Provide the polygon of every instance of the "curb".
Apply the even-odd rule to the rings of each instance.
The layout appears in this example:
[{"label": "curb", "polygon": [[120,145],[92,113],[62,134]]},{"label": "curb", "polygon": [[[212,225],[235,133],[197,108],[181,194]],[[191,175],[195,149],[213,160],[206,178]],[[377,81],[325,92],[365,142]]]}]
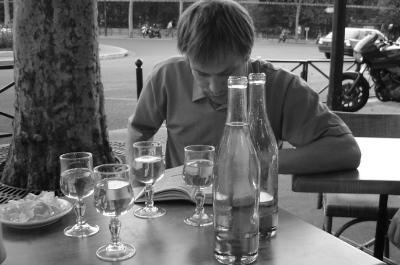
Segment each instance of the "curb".
[{"label": "curb", "polygon": [[[99,59],[102,60],[111,59],[122,58],[128,55],[129,54],[128,50],[119,47],[108,45],[100,44],[99,47]],[[13,64],[14,63],[13,52],[14,51],[0,51],[0,66],[9,65]],[[104,51],[102,54],[102,50]]]},{"label": "curb", "polygon": [[[128,50],[118,47],[109,45],[100,44],[99,47],[99,58],[100,60],[109,59],[121,58],[127,56],[129,52],[128,51]],[[101,49],[102,51],[102,49],[106,50],[110,50],[102,54]]]}]

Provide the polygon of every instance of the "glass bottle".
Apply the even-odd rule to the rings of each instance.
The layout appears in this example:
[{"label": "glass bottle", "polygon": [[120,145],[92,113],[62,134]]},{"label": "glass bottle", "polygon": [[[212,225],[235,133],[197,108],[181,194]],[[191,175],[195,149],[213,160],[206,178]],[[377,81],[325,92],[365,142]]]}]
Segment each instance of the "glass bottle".
[{"label": "glass bottle", "polygon": [[251,140],[249,128],[247,120],[247,77],[241,76],[231,76],[228,80],[228,109],[227,118],[219,148],[216,161],[213,190],[214,232],[215,236],[214,243],[214,255],[219,262],[225,264],[248,264],[256,260],[258,254],[259,236],[259,219],[258,215],[259,193],[259,183],[260,167],[256,152]]},{"label": "glass bottle", "polygon": [[259,205],[260,229],[260,234],[261,238],[269,238],[276,235],[278,220],[278,150],[276,140],[266,112],[266,93],[265,89],[266,77],[264,73],[249,73],[249,124],[251,137],[259,159],[261,171],[260,180],[260,201]]}]

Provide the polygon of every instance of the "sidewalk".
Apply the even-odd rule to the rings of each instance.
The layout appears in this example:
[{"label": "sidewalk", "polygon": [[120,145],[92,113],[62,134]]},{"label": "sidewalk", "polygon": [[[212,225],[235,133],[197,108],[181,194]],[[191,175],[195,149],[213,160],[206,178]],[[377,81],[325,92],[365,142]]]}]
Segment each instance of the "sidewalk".
[{"label": "sidewalk", "polygon": [[[99,56],[100,60],[111,59],[120,58],[124,57],[128,55],[128,51],[125,49],[118,47],[109,45],[99,44]],[[12,65],[14,61],[13,55],[13,51],[0,51],[0,66],[3,65]]]}]

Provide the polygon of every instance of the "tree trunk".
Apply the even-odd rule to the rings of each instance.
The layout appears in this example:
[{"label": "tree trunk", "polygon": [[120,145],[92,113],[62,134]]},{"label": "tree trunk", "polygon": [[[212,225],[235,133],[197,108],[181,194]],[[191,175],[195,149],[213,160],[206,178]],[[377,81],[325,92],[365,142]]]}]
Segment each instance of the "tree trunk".
[{"label": "tree trunk", "polygon": [[5,167],[1,179],[4,184],[30,189],[53,190],[59,188],[59,156],[63,153],[78,151],[88,151],[93,153],[94,165],[115,161],[109,144],[104,107],[103,87],[100,78],[100,69],[97,36],[97,0],[66,1],[62,0],[15,0],[14,35],[14,74],[16,94],[15,113],[13,128],[13,137]]},{"label": "tree trunk", "polygon": [[129,3],[129,8],[128,19],[129,33],[129,37],[132,38],[133,38],[133,0],[130,0]]},{"label": "tree trunk", "polygon": [[295,26],[295,39],[298,40],[299,38],[299,34],[298,30],[299,26],[299,21],[301,10],[301,6],[302,0],[298,0],[297,8],[296,9]]},{"label": "tree trunk", "polygon": [[4,25],[7,26],[11,26],[9,25],[10,21],[10,13],[9,4],[9,0],[4,0]]}]

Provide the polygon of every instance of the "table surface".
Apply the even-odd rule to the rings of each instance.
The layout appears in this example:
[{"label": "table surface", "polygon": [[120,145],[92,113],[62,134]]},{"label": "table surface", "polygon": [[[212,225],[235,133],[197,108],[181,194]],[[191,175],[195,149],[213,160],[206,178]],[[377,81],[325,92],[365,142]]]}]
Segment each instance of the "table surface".
[{"label": "table surface", "polygon": [[356,137],[361,150],[361,163],[357,170],[343,171],[319,174],[299,175],[293,176],[292,186],[292,190],[298,192],[314,192],[337,193],[352,193],[400,195],[400,138],[378,138]]},{"label": "table surface", "polygon": [[[133,258],[122,262],[109,264],[144,264],[148,265],[163,264],[185,265],[194,264],[219,264],[213,257],[213,227],[197,228],[188,226],[183,223],[184,217],[192,213],[194,205],[190,203],[180,202],[157,203],[167,210],[166,216],[151,220],[140,219],[133,216],[132,211],[121,217],[122,225],[121,237],[123,241],[133,244],[136,248],[137,252]],[[23,264],[39,265],[54,264],[81,264],[107,264],[95,256],[95,250],[110,239],[108,228],[109,219],[97,213],[92,205],[93,201],[88,198],[87,221],[100,225],[100,233],[85,239],[70,238],[63,235],[63,229],[74,222],[74,213],[70,213],[59,221],[43,228],[28,230],[19,230],[3,225],[3,233],[7,255],[4,265]],[[325,232],[303,221],[283,210],[279,210],[279,228],[277,236],[271,240],[260,241],[259,259],[253,264],[268,264],[272,265],[285,264],[330,264],[335,265],[380,264],[384,263]],[[206,209],[211,212],[211,207]]]}]

